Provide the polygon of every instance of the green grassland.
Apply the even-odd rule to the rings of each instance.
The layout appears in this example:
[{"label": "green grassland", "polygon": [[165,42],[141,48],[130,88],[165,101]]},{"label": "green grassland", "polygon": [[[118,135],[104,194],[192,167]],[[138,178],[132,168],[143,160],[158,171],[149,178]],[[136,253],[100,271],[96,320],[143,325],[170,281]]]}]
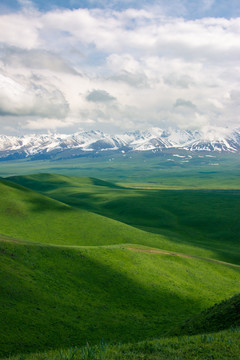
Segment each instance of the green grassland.
[{"label": "green grassland", "polygon": [[[239,215],[240,211],[240,190],[168,190],[146,189],[136,189],[129,187],[122,187],[93,178],[66,177],[62,175],[38,174],[36,175],[9,177],[8,180],[23,185],[79,210],[100,215],[110,223],[110,219],[118,221],[115,225],[123,228],[123,224],[132,226],[125,229],[129,232],[128,239],[121,235],[124,242],[135,243],[148,246],[202,256],[210,257],[221,260],[240,264],[240,243],[239,239],[240,227]],[[116,235],[123,231],[118,230],[112,240],[112,245],[120,242]],[[91,223],[91,218],[88,214],[84,219],[84,223],[88,227],[88,216]],[[112,233],[110,224],[107,233]],[[91,241],[90,245],[96,245]],[[106,243],[98,243],[102,246]],[[101,229],[100,225],[96,228]],[[144,233],[139,231],[143,229]]]},{"label": "green grassland", "polygon": [[7,358],[10,360],[40,360],[114,360],[164,360],[204,360],[208,359],[215,360],[239,360],[240,340],[240,329],[236,328],[214,333],[195,336],[187,336],[166,338],[149,341],[144,341],[132,344],[106,344],[103,342],[93,346],[88,344],[83,347],[72,347],[68,349],[64,349],[39,353],[30,354],[26,356],[15,356]]},{"label": "green grassland", "polygon": [[[46,174],[44,166],[39,170],[39,162],[34,163],[40,174],[29,175],[30,170],[24,161],[11,174],[9,162],[3,165],[1,175],[15,175],[25,167],[25,176],[14,176],[0,180],[0,307],[0,357],[16,356],[16,359],[34,359],[203,359],[238,359],[240,349],[239,342],[239,330],[230,327],[240,325],[235,315],[230,318],[228,310],[237,308],[238,301],[230,300],[212,308],[215,304],[225,300],[240,292],[240,246],[239,235],[240,191],[237,180],[237,161],[231,177],[227,172],[228,166],[236,161],[235,157],[225,159],[226,170],[221,169],[217,175],[210,175],[204,184],[196,174],[196,188],[192,188],[188,169],[183,170],[184,178],[177,177],[178,170],[167,175],[167,168],[162,171],[163,180],[161,184],[159,168],[150,185],[135,183],[146,181],[144,175],[132,177],[124,171],[115,164],[115,173],[105,181],[92,177],[65,176],[60,174]],[[89,159],[85,159],[78,174],[84,175]],[[112,177],[117,177],[120,170],[127,181],[119,179],[115,184]],[[220,325],[219,314],[225,314],[229,320]],[[64,173],[75,175],[69,164]],[[134,162],[139,169],[141,159],[137,158]],[[58,166],[61,174],[60,163],[52,162],[51,166]],[[172,337],[182,331],[185,337]],[[100,163],[94,174],[102,172]],[[208,320],[215,319],[215,328]],[[207,329],[216,333],[207,336]],[[160,159],[151,159],[151,164]],[[219,181],[220,186],[212,188]],[[123,163],[123,159],[119,159],[119,165]]]},{"label": "green grassland", "polygon": [[[205,152],[188,154],[180,152],[159,152],[153,153],[152,151],[140,152],[130,152],[125,154],[121,154],[114,152],[102,152],[98,154],[87,155],[72,159],[38,160],[32,161],[29,159],[14,161],[1,161],[0,166],[0,176],[28,175],[34,173],[51,173],[60,174],[68,176],[93,177],[112,181],[125,184],[130,183],[135,186],[139,187],[141,183],[146,187],[169,188],[173,189],[183,188],[240,189],[239,177],[240,175],[239,154],[233,154],[229,153],[223,154],[214,153],[214,155]],[[184,158],[178,157],[174,155],[186,156]]]},{"label": "green grassland", "polygon": [[83,345],[88,342],[93,344],[102,340],[107,341],[127,342],[159,337],[163,336],[165,332],[175,328],[178,323],[218,302],[239,292],[240,268],[199,260],[168,255],[139,252],[120,247],[71,248],[23,243],[6,240],[1,242],[1,268],[4,276],[1,276],[1,307],[3,311],[1,317],[1,356],[11,353],[26,352],[78,345]]},{"label": "green grassland", "polygon": [[[1,201],[0,205],[1,223],[1,233],[15,238],[43,243],[78,246],[76,245],[102,245],[115,244],[140,240],[146,239],[146,233],[114,220],[83,210],[77,210],[69,206],[17,185],[4,181],[0,181]],[[152,235],[152,240],[159,238],[156,236]]]}]

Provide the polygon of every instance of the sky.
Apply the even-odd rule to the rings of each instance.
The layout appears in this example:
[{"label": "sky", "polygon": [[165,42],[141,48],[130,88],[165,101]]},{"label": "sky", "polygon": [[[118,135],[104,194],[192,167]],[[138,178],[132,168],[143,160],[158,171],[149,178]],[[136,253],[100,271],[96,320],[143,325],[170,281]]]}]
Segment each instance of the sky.
[{"label": "sky", "polygon": [[179,127],[185,129],[231,129],[240,126],[240,0],[234,0],[121,0],[57,0],[53,1],[37,0],[1,0],[0,5],[0,134],[15,135],[52,132],[71,133],[83,130],[100,130],[111,133],[119,133],[135,129]]}]

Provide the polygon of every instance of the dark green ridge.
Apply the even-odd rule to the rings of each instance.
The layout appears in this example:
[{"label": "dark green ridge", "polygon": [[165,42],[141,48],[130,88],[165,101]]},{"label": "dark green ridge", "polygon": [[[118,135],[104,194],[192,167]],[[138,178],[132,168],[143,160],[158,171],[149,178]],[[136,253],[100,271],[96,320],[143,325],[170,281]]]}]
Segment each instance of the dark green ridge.
[{"label": "dark green ridge", "polygon": [[121,189],[122,187],[111,182],[102,180],[92,177],[73,177],[75,176],[70,177],[62,175],[53,174],[47,173],[38,173],[40,174],[35,174],[24,176],[15,176],[7,177],[6,179],[15,183],[19,183],[22,185],[37,191],[48,191],[52,190],[56,188],[56,184],[58,184],[62,187],[66,187],[76,185],[80,186],[87,185],[91,185],[107,187],[112,188]]},{"label": "dark green ridge", "polygon": [[190,319],[181,326],[176,330],[176,335],[193,334],[199,334],[204,333],[215,332],[233,327],[240,327],[240,294],[237,294],[229,299],[225,300],[218,304],[216,304],[212,307],[204,311]]}]

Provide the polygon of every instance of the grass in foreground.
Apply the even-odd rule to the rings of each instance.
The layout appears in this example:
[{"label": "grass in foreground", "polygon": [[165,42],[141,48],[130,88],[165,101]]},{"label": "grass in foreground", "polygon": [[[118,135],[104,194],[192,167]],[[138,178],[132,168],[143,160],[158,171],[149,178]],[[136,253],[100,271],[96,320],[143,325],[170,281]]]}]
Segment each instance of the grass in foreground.
[{"label": "grass in foreground", "polygon": [[[239,292],[240,268],[190,257],[174,256],[168,253],[133,251],[119,244],[125,243],[138,248],[145,246],[239,263],[238,218],[239,192],[202,192],[196,198],[196,192],[162,192],[125,189],[97,179],[72,179],[49,175],[51,184],[39,181],[46,196],[6,181],[0,181],[1,200],[0,205],[0,233],[17,238],[13,240],[3,236],[0,248],[1,290],[0,341],[1,356],[22,353],[72,347],[68,350],[51,354],[57,358],[68,359],[80,356],[90,359],[97,359],[104,355],[106,359],[201,359],[205,359],[209,350],[212,359],[235,359],[238,349],[239,332],[223,332],[224,336],[182,338],[148,341],[135,345],[136,341],[173,334],[178,324],[184,322],[189,316],[197,314],[211,306]],[[96,344],[102,339],[107,343],[132,341],[132,345],[88,346],[77,351],[75,345]],[[48,196],[62,196],[61,201],[52,199]],[[98,215],[103,211],[109,217]],[[143,224],[146,232],[139,229]],[[77,245],[92,245],[86,248]],[[40,355],[44,360],[49,355]],[[16,239],[29,240],[24,242]]]},{"label": "grass in foreground", "polygon": [[140,343],[121,345],[122,344],[109,345],[102,342],[98,345],[92,346],[88,344],[83,347],[72,347],[66,350],[60,350],[28,355],[21,355],[14,357],[9,357],[8,360],[124,360],[204,360],[208,359],[215,360],[239,360],[240,346],[240,328],[236,328],[217,333],[213,333],[195,336],[186,336],[169,338],[157,340],[138,342]]},{"label": "grass in foreground", "polygon": [[240,269],[196,259],[175,257],[170,255],[138,252],[118,247],[71,248],[2,241],[0,249],[1,262],[0,304],[2,311],[0,317],[0,347],[2,356],[17,353],[40,351],[55,348],[83,345],[88,341],[93,344],[101,340],[123,342],[135,341],[163,336],[166,331],[170,331],[189,317],[239,292]]}]

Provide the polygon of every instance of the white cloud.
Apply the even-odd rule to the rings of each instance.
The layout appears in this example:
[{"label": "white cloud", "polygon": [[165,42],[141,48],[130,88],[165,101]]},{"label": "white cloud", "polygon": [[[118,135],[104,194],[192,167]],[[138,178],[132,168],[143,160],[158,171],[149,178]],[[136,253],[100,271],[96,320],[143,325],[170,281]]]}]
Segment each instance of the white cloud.
[{"label": "white cloud", "polygon": [[68,105],[63,95],[59,90],[55,89],[50,91],[43,87],[37,86],[33,83],[29,84],[27,88],[18,82],[6,76],[0,75],[0,115],[5,116],[9,115],[22,116],[34,115],[49,116],[57,116],[61,118],[66,116],[68,112]]},{"label": "white cloud", "polygon": [[87,101],[99,103],[99,102],[108,103],[113,101],[117,99],[104,90],[97,90],[95,89],[88,93],[86,97]]},{"label": "white cloud", "polygon": [[[182,127],[198,127],[210,125],[228,126],[239,124],[239,95],[240,19],[208,18],[197,20],[187,20],[165,16],[162,9],[129,9],[124,11],[102,10],[97,9],[59,10],[41,13],[31,8],[31,4],[25,4],[23,12],[0,16],[0,74],[0,113],[6,119],[8,115],[10,124],[13,116],[33,116],[33,119],[26,118],[24,124],[30,129],[59,128],[84,126],[105,127],[105,130],[151,126],[161,126],[165,124],[176,124]],[[212,0],[204,2],[206,9],[211,7]]]},{"label": "white cloud", "polygon": [[175,103],[174,106],[174,107],[178,108],[177,107],[183,108],[182,107],[184,108],[185,107],[192,109],[196,109],[196,105],[191,102],[191,101],[179,98],[178,98]]},{"label": "white cloud", "polygon": [[74,70],[72,66],[65,61],[58,55],[45,50],[33,49],[28,50],[15,47],[2,46],[0,49],[0,57],[5,66],[9,66],[13,68],[20,68],[37,69],[42,69],[49,70],[53,72],[64,72],[76,74],[81,75]]},{"label": "white cloud", "polygon": [[38,118],[34,120],[28,120],[21,126],[29,130],[43,130],[47,129],[51,130],[55,130],[59,128],[66,128],[72,125],[75,122],[70,119],[61,120],[56,118],[48,118],[42,117],[44,118]]},{"label": "white cloud", "polygon": [[36,48],[41,45],[40,35],[39,32],[42,25],[40,20],[38,16],[34,13],[31,17],[29,13],[25,14],[18,13],[14,14],[0,15],[0,43],[18,47],[28,49]]}]

